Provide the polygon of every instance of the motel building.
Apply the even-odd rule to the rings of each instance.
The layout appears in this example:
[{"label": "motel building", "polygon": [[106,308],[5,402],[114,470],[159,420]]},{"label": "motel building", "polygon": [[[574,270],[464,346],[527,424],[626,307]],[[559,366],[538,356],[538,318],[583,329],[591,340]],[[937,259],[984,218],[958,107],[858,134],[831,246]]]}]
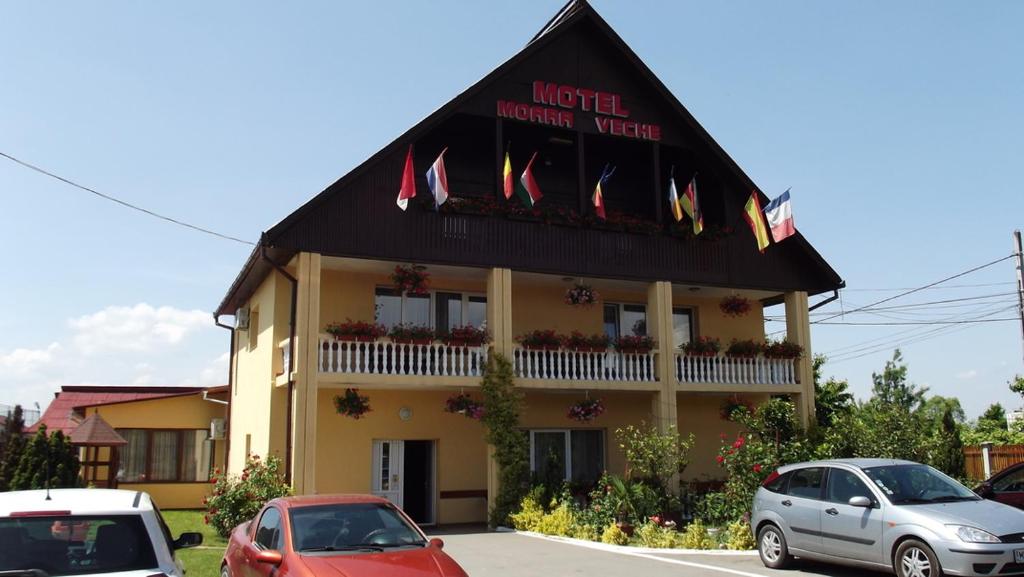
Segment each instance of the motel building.
[{"label": "motel building", "polygon": [[[479,420],[445,410],[447,400],[462,393],[479,400],[482,371],[490,354],[509,358],[525,401],[519,420],[530,441],[534,469],[556,463],[573,482],[593,481],[605,470],[622,475],[626,465],[613,433],[618,427],[643,424],[695,434],[695,446],[684,479],[713,479],[721,475],[714,461],[721,433],[735,433],[719,412],[733,394],[755,403],[779,394],[792,398],[805,422],[814,413],[808,299],[823,300],[844,285],[840,277],[799,232],[760,252],[743,210],[753,191],[763,207],[769,200],[587,2],[573,0],[517,54],[266,231],[217,308],[218,323],[231,329],[227,467],[239,474],[248,454],[280,457],[297,494],[371,492],[391,499],[422,524],[484,522],[498,479]],[[799,360],[688,355],[680,346],[699,337],[764,340],[766,307],[804,352]],[[482,345],[438,339],[420,344],[396,342],[385,336],[358,341],[337,339],[327,327],[344,322],[427,325],[440,332],[466,325],[485,327],[490,339]],[[539,329],[611,336],[648,335],[657,343],[649,350],[528,349],[516,338]],[[672,177],[681,196],[695,174],[704,225],[697,237],[688,216],[677,222],[667,199]],[[517,193],[506,199],[503,178],[507,152],[516,184],[533,156],[532,175],[543,196],[530,209]],[[425,174],[444,149],[449,199],[437,210]],[[350,389],[367,398],[370,410],[357,419],[338,412],[335,401]],[[426,291],[400,290],[393,277],[396,268],[430,275]],[[396,204],[410,150],[417,194],[403,211]],[[571,405],[600,398],[605,412],[582,423],[566,416]],[[567,292],[581,283],[600,295],[592,305],[567,304]],[[616,169],[601,188],[608,218],[597,218],[592,196],[603,170]],[[726,315],[724,302],[747,303],[750,310]]]}]

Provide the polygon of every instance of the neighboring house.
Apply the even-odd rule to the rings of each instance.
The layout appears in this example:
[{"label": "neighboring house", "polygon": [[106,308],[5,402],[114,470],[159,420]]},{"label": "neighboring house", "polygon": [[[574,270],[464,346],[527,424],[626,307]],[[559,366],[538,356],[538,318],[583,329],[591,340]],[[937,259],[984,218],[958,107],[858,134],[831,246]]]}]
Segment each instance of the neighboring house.
[{"label": "neighboring house", "polygon": [[[718,416],[722,405],[734,393],[755,402],[780,394],[794,399],[805,422],[814,409],[807,296],[839,290],[844,282],[799,233],[760,253],[741,215],[752,190],[765,205],[767,198],[594,10],[584,2],[572,2],[516,55],[264,233],[215,313],[235,317],[230,353],[229,471],[239,473],[248,454],[281,456],[296,493],[370,492],[391,498],[424,524],[485,521],[488,499],[496,493],[496,475],[479,421],[443,411],[447,398],[462,391],[477,397],[486,356],[499,353],[510,359],[525,400],[521,423],[531,439],[531,461],[535,471],[556,462],[568,480],[591,482],[604,470],[622,474],[626,463],[613,435],[617,428],[645,423],[696,435],[687,478],[719,475],[714,459],[722,432],[736,432]],[[771,362],[684,355],[678,346],[700,336],[730,339],[765,339],[763,306],[782,305],[789,339],[803,347],[803,359]],[[362,343],[337,340],[325,332],[329,324],[344,321],[425,324],[442,331],[461,325],[485,326],[491,338],[487,346],[397,345],[385,337]],[[545,329],[624,336],[644,332],[658,341],[650,352],[536,351],[519,345],[517,335]],[[696,173],[705,230],[694,240],[688,219],[676,226],[665,196],[673,173],[680,196]],[[524,204],[503,194],[503,164],[509,149],[516,183],[534,152],[533,174],[543,194],[534,211],[510,211]],[[451,199],[435,212],[425,174],[443,148]],[[431,281],[426,294],[397,290],[391,276],[396,266],[423,266]],[[371,411],[358,420],[337,414],[333,400],[350,387],[369,397]],[[604,400],[607,412],[588,423],[567,419],[568,406],[588,398]],[[395,206],[410,146],[418,195],[404,211]],[[602,189],[609,214],[606,223],[593,218],[592,194],[605,165],[618,167]],[[576,282],[592,286],[602,297],[594,306],[571,306],[564,299]],[[719,305],[733,295],[751,303],[747,314],[726,315]]]},{"label": "neighboring house", "polygon": [[63,386],[37,422],[25,430],[33,435],[44,423],[50,433],[59,430],[70,437],[74,444],[81,447],[82,475],[86,482],[98,486],[143,490],[151,494],[156,502],[165,509],[202,507],[202,500],[210,491],[210,476],[215,467],[223,467],[226,440],[222,437],[211,437],[211,431],[220,432],[225,416],[227,386],[209,388],[166,386],[129,387],[111,386]]}]

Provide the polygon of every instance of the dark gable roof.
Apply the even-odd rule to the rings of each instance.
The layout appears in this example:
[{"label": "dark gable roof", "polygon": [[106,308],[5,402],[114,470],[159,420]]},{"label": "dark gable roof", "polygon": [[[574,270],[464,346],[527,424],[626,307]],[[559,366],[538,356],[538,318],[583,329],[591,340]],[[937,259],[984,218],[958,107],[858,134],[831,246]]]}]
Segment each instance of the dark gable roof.
[{"label": "dark gable roof", "polygon": [[[271,249],[271,254],[261,254],[259,246],[252,254],[218,307],[214,315],[231,315],[242,305],[273,268],[269,261],[282,265],[300,250],[314,250],[310,247],[298,245],[290,235],[294,228],[306,224],[312,214],[327,201],[384,161],[390,160],[409,145],[448,118],[515,67],[556,40],[579,23],[591,22],[650,85],[683,124],[697,136],[695,145],[723,164],[736,184],[759,194],[763,207],[768,201],[767,197],[611,27],[585,0],[570,0],[527,44],[522,50],[453,99],[418,123],[265,232],[259,245]],[[811,293],[842,288],[846,284],[805,238],[798,232],[787,244],[797,246],[817,272],[819,279]]]}]

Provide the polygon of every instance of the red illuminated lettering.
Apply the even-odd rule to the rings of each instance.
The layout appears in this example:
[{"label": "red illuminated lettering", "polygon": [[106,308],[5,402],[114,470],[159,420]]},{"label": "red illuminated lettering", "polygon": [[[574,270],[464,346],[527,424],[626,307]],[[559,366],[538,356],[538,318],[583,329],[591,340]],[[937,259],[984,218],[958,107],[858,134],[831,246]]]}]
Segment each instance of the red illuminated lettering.
[{"label": "red illuminated lettering", "polygon": [[580,105],[583,111],[591,111],[591,100],[595,96],[595,91],[593,90],[582,88],[578,88],[577,92],[580,97]]},{"label": "red illuminated lettering", "polygon": [[576,108],[577,97],[576,90],[573,86],[562,85],[558,87],[558,105],[564,108]]},{"label": "red illuminated lettering", "polygon": [[608,93],[597,92],[595,96],[595,104],[594,111],[599,114],[611,115],[612,97],[612,95]]},{"label": "red illuminated lettering", "polygon": [[625,118],[629,116],[629,111],[622,106],[621,95],[616,94],[612,94],[611,113],[613,115]]},{"label": "red illuminated lettering", "polygon": [[533,86],[533,103],[546,104],[555,105],[558,100],[558,86],[554,83],[548,83],[541,81],[534,81]]}]

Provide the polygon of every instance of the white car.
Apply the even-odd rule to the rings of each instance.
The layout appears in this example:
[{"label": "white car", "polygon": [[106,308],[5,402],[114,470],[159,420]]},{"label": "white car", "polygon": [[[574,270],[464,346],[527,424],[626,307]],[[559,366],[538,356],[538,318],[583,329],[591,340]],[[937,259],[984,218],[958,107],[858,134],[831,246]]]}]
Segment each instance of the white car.
[{"label": "white car", "polygon": [[44,577],[101,575],[105,577],[148,577],[161,572],[169,577],[184,577],[184,570],[174,557],[174,550],[202,544],[201,533],[185,533],[173,540],[157,506],[145,492],[104,489],[56,489],[0,493],[0,577]]}]

